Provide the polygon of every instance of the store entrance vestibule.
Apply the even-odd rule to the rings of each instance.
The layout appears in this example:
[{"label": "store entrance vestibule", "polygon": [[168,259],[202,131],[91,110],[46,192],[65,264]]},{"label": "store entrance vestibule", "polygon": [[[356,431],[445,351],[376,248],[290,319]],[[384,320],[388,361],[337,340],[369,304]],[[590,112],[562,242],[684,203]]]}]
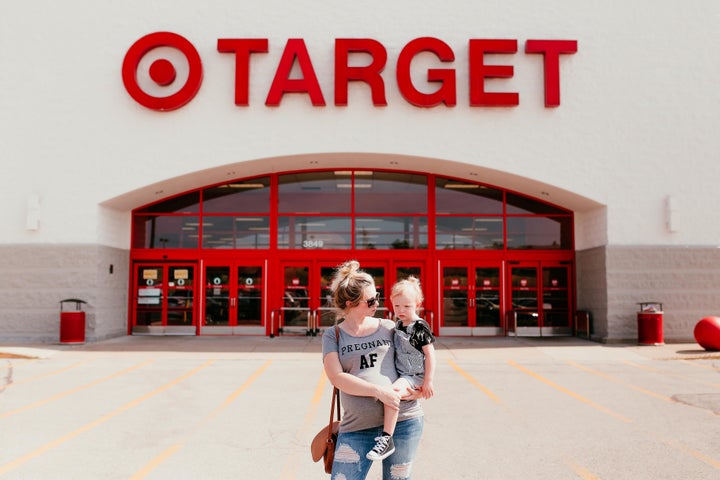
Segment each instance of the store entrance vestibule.
[{"label": "store entrance vestibule", "polygon": [[381,300],[375,316],[391,318],[390,290],[395,281],[413,275],[420,278],[425,298],[422,313],[437,335],[495,336],[500,335],[572,335],[575,311],[574,284],[573,212],[548,202],[475,181],[418,172],[351,168],[346,170],[319,170],[273,173],[204,186],[133,210],[131,310],[128,332],[134,334],[254,335],[315,335],[335,323],[338,313],[332,305],[330,287],[336,266],[355,258],[374,279]]},{"label": "store entrance vestibule", "polygon": [[501,265],[487,264],[457,264],[453,263],[442,264],[441,284],[442,300],[440,310],[442,321],[441,334],[448,335],[499,335],[503,333],[503,327],[501,314],[504,298],[502,290],[502,270]]},{"label": "store entrance vestibule", "polygon": [[[281,263],[283,283],[277,291],[277,300],[270,330],[271,335],[280,334],[297,334],[316,335],[322,330],[335,324],[338,312],[333,303],[331,287],[337,266],[346,260],[334,261],[310,261],[302,262],[290,261]],[[380,301],[374,316],[381,318],[392,318],[392,311],[390,305],[390,289],[395,282],[413,275],[423,283],[423,266],[417,262],[400,263],[392,262],[380,262],[376,260],[360,261],[362,270],[373,276]]]},{"label": "store entrance vestibule", "polygon": [[569,264],[558,263],[554,262],[542,264],[538,262],[509,262],[510,292],[510,302],[509,317],[507,321],[507,330],[510,334],[532,336],[572,335],[573,331],[571,300],[572,296],[570,269]]},{"label": "store entrance vestibule", "polygon": [[200,334],[248,334],[263,335],[265,331],[263,319],[265,283],[264,266],[236,262],[220,263],[213,262],[205,264],[204,277],[203,317],[200,330]]}]

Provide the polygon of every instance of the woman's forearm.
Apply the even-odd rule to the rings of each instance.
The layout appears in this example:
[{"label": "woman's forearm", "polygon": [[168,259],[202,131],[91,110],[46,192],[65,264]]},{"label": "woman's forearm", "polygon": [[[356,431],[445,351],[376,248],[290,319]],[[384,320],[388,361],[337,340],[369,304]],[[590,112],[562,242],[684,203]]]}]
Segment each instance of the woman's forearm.
[{"label": "woman's forearm", "polygon": [[379,386],[371,383],[356,376],[343,372],[341,372],[336,374],[330,379],[331,383],[345,393],[356,396],[379,398],[382,390]]}]

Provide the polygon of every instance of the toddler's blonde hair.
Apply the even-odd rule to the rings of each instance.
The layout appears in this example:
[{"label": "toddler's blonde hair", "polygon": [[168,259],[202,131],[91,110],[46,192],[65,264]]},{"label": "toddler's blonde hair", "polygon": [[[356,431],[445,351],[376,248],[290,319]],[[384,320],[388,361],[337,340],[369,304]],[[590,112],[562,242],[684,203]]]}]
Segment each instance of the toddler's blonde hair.
[{"label": "toddler's blonde hair", "polygon": [[410,297],[414,296],[418,305],[422,304],[424,300],[424,295],[423,295],[419,279],[413,276],[407,278],[399,281],[394,284],[391,290],[390,298],[391,300],[399,295],[406,294]]}]

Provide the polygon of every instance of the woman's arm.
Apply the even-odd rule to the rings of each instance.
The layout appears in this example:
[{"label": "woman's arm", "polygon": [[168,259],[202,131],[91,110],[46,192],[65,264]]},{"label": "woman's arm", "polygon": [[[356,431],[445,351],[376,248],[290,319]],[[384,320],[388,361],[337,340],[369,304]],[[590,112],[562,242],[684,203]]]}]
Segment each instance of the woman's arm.
[{"label": "woman's arm", "polygon": [[339,359],[337,352],[330,352],[323,358],[324,369],[328,378],[333,385],[345,393],[356,396],[369,397],[379,399],[383,404],[399,410],[400,398],[400,394],[393,390],[392,386],[385,387],[373,384],[343,371]]}]

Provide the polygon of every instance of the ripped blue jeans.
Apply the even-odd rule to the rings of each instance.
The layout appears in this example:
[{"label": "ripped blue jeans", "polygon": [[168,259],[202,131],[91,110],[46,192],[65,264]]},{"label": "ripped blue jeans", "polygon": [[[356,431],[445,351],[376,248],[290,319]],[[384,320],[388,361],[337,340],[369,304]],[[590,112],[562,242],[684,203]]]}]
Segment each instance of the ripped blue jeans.
[{"label": "ripped blue jeans", "polygon": [[[376,444],[375,438],[382,434],[382,426],[359,431],[340,433],[337,440],[333,466],[330,480],[365,480],[373,462],[367,459],[366,455]],[[409,480],[411,477],[413,461],[419,444],[423,429],[423,416],[402,421],[397,423],[393,437],[396,449],[394,453],[383,460],[383,480]]]}]

